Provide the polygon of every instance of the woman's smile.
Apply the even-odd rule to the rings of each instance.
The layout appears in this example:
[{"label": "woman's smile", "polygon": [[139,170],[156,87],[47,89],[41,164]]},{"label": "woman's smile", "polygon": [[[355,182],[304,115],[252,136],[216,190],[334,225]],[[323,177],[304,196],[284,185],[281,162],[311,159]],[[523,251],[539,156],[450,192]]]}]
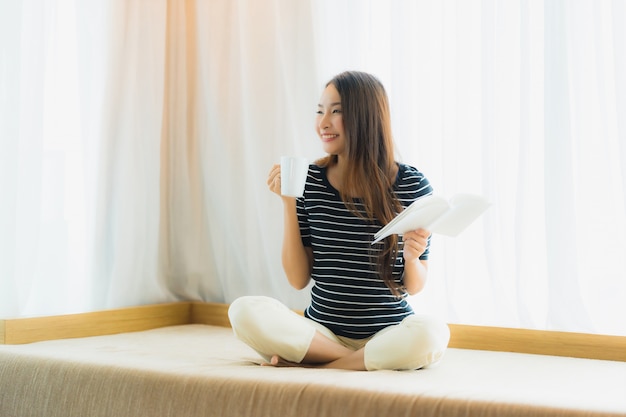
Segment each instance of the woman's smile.
[{"label": "woman's smile", "polygon": [[322,133],[321,136],[322,141],[327,142],[329,142],[337,138],[339,135],[336,134]]}]

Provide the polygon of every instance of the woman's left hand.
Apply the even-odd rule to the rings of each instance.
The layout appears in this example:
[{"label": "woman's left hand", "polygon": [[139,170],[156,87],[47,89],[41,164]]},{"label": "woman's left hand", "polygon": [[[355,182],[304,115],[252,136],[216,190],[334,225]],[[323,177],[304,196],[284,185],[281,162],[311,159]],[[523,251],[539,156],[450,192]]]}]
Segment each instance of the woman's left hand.
[{"label": "woman's left hand", "polygon": [[405,262],[411,262],[419,259],[426,249],[428,243],[428,239],[430,235],[430,231],[423,229],[418,229],[413,231],[407,232],[403,234],[403,238],[404,246],[403,255]]}]

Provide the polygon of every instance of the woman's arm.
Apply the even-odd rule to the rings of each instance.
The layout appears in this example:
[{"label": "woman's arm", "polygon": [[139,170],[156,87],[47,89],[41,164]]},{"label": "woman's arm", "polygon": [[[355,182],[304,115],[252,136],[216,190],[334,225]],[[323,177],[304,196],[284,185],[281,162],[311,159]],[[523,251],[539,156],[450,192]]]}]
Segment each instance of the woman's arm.
[{"label": "woman's arm", "polygon": [[288,280],[293,287],[297,289],[302,289],[307,286],[310,280],[313,258],[312,249],[309,247],[305,247],[302,243],[297,216],[296,203],[296,199],[292,197],[282,197],[284,208],[284,231],[282,251],[282,264]]},{"label": "woman's arm", "polygon": [[426,249],[428,242],[428,238],[430,234],[427,230],[419,229],[414,231],[408,232],[403,235],[403,240],[404,244],[403,255],[405,261],[404,274],[404,285],[408,294],[413,295],[421,291],[424,287],[426,282],[428,269],[427,261],[418,259]]},{"label": "woman's arm", "polygon": [[284,209],[284,230],[282,250],[282,265],[289,282],[295,289],[302,289],[308,285],[312,268],[313,258],[312,249],[309,247],[305,247],[302,243],[297,216],[296,203],[296,199],[292,197],[281,196],[281,192],[280,165],[274,165],[271,170],[267,182],[270,190],[281,197]]}]

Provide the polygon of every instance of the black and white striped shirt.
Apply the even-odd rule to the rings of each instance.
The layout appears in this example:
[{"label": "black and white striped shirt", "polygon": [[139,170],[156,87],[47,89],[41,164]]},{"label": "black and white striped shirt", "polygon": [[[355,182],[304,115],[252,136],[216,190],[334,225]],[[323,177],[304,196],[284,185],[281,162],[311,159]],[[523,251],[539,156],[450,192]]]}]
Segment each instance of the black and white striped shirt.
[{"label": "black and white striped shirt", "polygon": [[[376,271],[377,255],[383,244],[370,245],[381,226],[378,222],[365,220],[353,214],[347,209],[338,192],[328,181],[325,167],[310,165],[304,196],[297,199],[297,213],[303,245],[312,247],[314,261],[311,276],[314,282],[311,293],[311,304],[305,311],[305,316],[322,324],[338,335],[356,339],[366,338],[390,325],[397,324],[414,312],[406,300],[407,293],[401,299],[393,295]],[[400,163],[394,189],[402,207],[406,207],[418,198],[432,193],[432,188],[423,174],[413,167]],[[394,266],[393,275],[398,284],[402,283],[404,266],[401,245]],[[365,215],[362,205],[357,201],[356,208]],[[428,259],[428,247],[420,259]]]}]

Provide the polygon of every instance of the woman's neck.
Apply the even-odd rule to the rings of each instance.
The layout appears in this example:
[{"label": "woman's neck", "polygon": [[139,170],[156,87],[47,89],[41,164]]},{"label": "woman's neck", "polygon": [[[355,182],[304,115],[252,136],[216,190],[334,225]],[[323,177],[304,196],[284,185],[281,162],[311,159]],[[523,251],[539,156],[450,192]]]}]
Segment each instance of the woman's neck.
[{"label": "woman's neck", "polygon": [[330,165],[328,171],[328,179],[332,186],[342,193],[346,191],[345,188],[346,180],[349,164],[348,160],[346,159],[344,155],[337,155],[337,157],[334,164]]},{"label": "woman's neck", "polygon": [[344,192],[344,187],[346,168],[346,163],[342,164],[339,159],[337,163],[330,165],[327,170],[327,176],[328,180],[333,187],[340,192]]}]

